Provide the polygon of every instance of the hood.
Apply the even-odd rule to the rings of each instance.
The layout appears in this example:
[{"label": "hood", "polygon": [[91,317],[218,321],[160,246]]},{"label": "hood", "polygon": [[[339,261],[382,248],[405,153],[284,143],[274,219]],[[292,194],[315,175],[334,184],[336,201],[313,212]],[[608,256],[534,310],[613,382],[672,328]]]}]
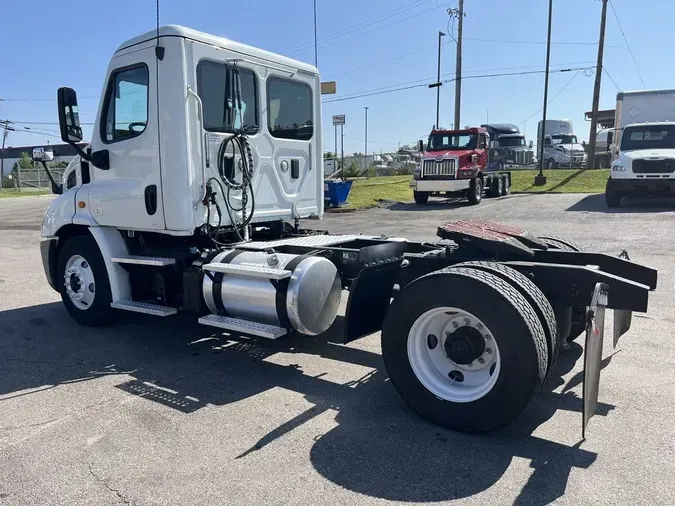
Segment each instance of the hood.
[{"label": "hood", "polygon": [[426,160],[439,158],[453,158],[473,154],[474,150],[450,150],[446,151],[440,150],[439,151],[427,152],[424,154],[423,159]]},{"label": "hood", "polygon": [[675,159],[675,149],[643,149],[641,150],[633,150],[625,152],[620,153],[621,158],[630,161],[638,159],[658,159],[662,158]]},{"label": "hood", "polygon": [[583,147],[580,143],[577,143],[573,144],[558,144],[554,146],[560,146],[564,147],[566,151],[581,152],[585,152]]}]

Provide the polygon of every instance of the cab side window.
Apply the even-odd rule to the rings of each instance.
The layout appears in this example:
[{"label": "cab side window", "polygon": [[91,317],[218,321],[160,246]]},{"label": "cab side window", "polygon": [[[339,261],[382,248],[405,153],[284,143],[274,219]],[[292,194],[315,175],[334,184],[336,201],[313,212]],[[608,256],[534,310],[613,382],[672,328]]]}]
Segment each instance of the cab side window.
[{"label": "cab side window", "polygon": [[267,95],[268,129],[271,135],[276,138],[298,140],[310,140],[313,135],[313,115],[312,92],[310,86],[304,83],[286,78],[270,77],[267,81]]},{"label": "cab side window", "polygon": [[102,118],[101,131],[101,138],[106,143],[111,143],[135,137],[142,134],[146,130],[148,119],[149,80],[149,69],[144,63],[114,71],[110,76]]}]

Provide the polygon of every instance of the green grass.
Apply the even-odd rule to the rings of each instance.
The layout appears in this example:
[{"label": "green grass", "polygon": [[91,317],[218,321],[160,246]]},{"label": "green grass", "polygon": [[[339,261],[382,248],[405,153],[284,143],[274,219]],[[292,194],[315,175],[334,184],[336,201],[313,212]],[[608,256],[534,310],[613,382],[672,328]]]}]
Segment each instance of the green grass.
[{"label": "green grass", "polygon": [[[512,192],[519,193],[603,193],[606,181],[609,175],[609,169],[591,170],[559,170],[543,171],[547,178],[547,184],[543,186],[534,186],[533,182],[538,170],[512,170]],[[362,209],[376,206],[382,201],[409,202],[413,200],[412,191],[409,187],[409,182],[412,176],[385,176],[354,181],[348,200],[348,207],[354,209]]]},{"label": "green grass", "polygon": [[21,191],[15,190],[12,188],[7,189],[3,188],[4,189],[0,189],[0,198],[23,197],[51,194],[50,190],[39,190],[25,189]]}]

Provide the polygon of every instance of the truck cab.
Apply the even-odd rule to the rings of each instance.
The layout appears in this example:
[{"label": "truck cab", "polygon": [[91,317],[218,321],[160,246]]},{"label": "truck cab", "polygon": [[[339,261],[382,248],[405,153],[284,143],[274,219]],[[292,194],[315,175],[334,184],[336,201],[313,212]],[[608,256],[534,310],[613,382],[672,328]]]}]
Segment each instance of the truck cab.
[{"label": "truck cab", "polygon": [[564,168],[580,168],[585,167],[587,156],[584,149],[573,132],[573,126],[571,121],[562,119],[564,120],[547,120],[544,126],[540,120],[538,127],[538,142],[540,146],[543,142],[543,158],[541,162],[545,168],[549,169]]},{"label": "truck cab", "polygon": [[486,124],[480,126],[486,129],[490,137],[489,148],[490,169],[497,170],[501,170],[517,166],[531,165],[535,160],[532,141],[528,144],[524,136],[516,125],[512,124]]},{"label": "truck cab", "polygon": [[675,122],[653,122],[629,124],[617,135],[619,144],[611,146],[617,157],[612,163],[610,175],[606,187],[606,202],[609,207],[619,207],[624,196],[670,196],[675,194]]},{"label": "truck cab", "polygon": [[471,127],[459,130],[433,129],[430,133],[426,143],[419,141],[419,149],[423,152],[421,163],[414,171],[414,177],[410,184],[413,190],[416,203],[424,205],[430,196],[459,194],[467,197],[470,203],[479,204],[486,187],[490,196],[499,196],[505,193],[510,185],[510,173],[487,175],[489,163],[489,147],[490,137],[486,129],[482,127]]}]

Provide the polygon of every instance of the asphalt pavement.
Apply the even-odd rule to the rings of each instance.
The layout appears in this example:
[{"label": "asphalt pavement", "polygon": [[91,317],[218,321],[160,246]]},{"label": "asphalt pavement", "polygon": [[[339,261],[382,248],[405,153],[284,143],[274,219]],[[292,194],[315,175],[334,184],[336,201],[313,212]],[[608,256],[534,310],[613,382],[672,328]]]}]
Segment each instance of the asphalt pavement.
[{"label": "asphalt pavement", "polygon": [[517,423],[489,435],[462,435],[427,423],[407,407],[386,379],[377,334],[345,346],[340,345],[341,319],[325,335],[316,338],[296,337],[278,341],[251,340],[216,332],[183,315],[163,319],[123,313],[116,325],[103,329],[82,328],[71,321],[43,275],[38,246],[40,221],[51,197],[0,199],[0,505],[202,505],[362,505],[447,503],[472,504],[675,504],[675,319],[673,315],[675,230],[675,202],[649,201],[609,211],[597,195],[516,195],[472,206],[450,201],[421,208],[405,203],[361,212],[330,214],[321,222],[311,223],[334,232],[358,232],[434,240],[438,223],[470,216],[520,226],[538,234],[551,233],[566,236],[594,250],[615,254],[625,247],[633,260],[659,269],[659,287],[651,296],[648,314],[635,314],[632,327],[614,350],[606,339],[599,397],[599,414],[590,421],[586,440],[581,440],[581,347],[576,344],[558,360],[556,371]]}]

